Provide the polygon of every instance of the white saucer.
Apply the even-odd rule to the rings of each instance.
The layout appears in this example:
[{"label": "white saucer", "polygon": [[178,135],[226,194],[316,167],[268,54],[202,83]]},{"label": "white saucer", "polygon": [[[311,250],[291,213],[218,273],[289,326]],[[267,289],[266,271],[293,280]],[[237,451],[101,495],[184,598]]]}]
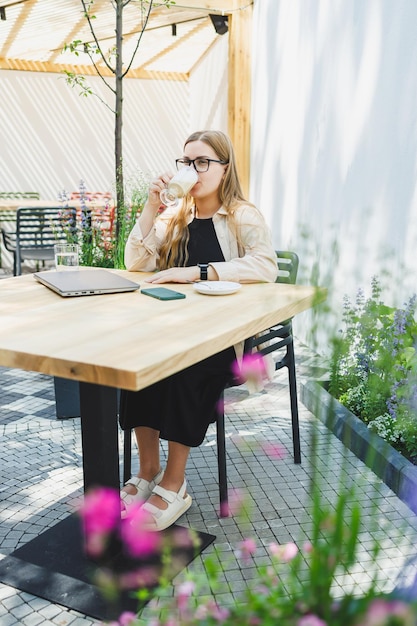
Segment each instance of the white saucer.
[{"label": "white saucer", "polygon": [[232,294],[236,292],[241,288],[241,284],[239,283],[224,281],[201,281],[194,284],[194,289],[202,294],[211,295],[225,295]]}]

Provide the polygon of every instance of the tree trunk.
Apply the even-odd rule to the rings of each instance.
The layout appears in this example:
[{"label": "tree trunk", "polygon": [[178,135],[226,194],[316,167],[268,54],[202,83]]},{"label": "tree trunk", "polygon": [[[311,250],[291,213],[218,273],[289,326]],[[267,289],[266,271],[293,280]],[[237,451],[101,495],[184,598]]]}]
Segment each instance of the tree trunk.
[{"label": "tree trunk", "polygon": [[[115,84],[116,97],[115,108],[115,164],[116,198],[117,202],[116,211],[116,229],[115,238],[117,247],[120,247],[119,234],[122,230],[121,221],[125,212],[124,201],[124,186],[122,153],[122,119],[123,97],[123,60],[122,55],[123,29],[123,0],[116,0],[116,61]],[[116,259],[120,259],[120,251],[116,249]]]}]

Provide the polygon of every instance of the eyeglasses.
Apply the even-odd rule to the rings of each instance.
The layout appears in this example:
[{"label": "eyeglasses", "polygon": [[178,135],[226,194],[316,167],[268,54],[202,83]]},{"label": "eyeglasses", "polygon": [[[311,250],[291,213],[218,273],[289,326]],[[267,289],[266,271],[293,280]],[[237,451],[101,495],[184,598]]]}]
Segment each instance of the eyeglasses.
[{"label": "eyeglasses", "polygon": [[177,159],[176,162],[177,169],[179,170],[184,167],[190,166],[192,165],[196,171],[200,173],[207,172],[209,168],[211,162],[219,163],[224,165],[228,164],[228,161],[219,160],[200,157],[193,160],[189,159]]}]

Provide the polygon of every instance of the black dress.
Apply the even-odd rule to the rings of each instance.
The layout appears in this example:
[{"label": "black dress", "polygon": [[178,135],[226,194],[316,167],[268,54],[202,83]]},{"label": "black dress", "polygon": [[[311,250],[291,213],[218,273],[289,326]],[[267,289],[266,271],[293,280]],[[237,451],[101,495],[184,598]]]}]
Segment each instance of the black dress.
[{"label": "black dress", "polygon": [[[210,423],[216,420],[218,404],[224,389],[233,378],[231,367],[236,358],[234,348],[231,347],[183,370],[138,392],[122,391],[120,409],[120,425],[123,430],[144,426],[158,430],[162,439],[178,442],[191,447],[199,446],[203,441]],[[188,266],[225,260],[216,236],[212,219],[194,219],[189,225]]]}]

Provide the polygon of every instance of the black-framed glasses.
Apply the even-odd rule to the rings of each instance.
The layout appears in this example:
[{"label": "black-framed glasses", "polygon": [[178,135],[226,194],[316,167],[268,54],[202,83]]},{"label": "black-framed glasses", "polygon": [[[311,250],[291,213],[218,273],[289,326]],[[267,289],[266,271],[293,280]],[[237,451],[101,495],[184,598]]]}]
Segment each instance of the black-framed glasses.
[{"label": "black-framed glasses", "polygon": [[190,166],[192,165],[197,172],[202,173],[208,171],[211,162],[219,163],[225,165],[229,163],[226,161],[213,159],[201,157],[196,157],[198,158],[192,160],[183,158],[184,159],[177,159],[176,162],[177,169],[179,170],[184,167]]}]

